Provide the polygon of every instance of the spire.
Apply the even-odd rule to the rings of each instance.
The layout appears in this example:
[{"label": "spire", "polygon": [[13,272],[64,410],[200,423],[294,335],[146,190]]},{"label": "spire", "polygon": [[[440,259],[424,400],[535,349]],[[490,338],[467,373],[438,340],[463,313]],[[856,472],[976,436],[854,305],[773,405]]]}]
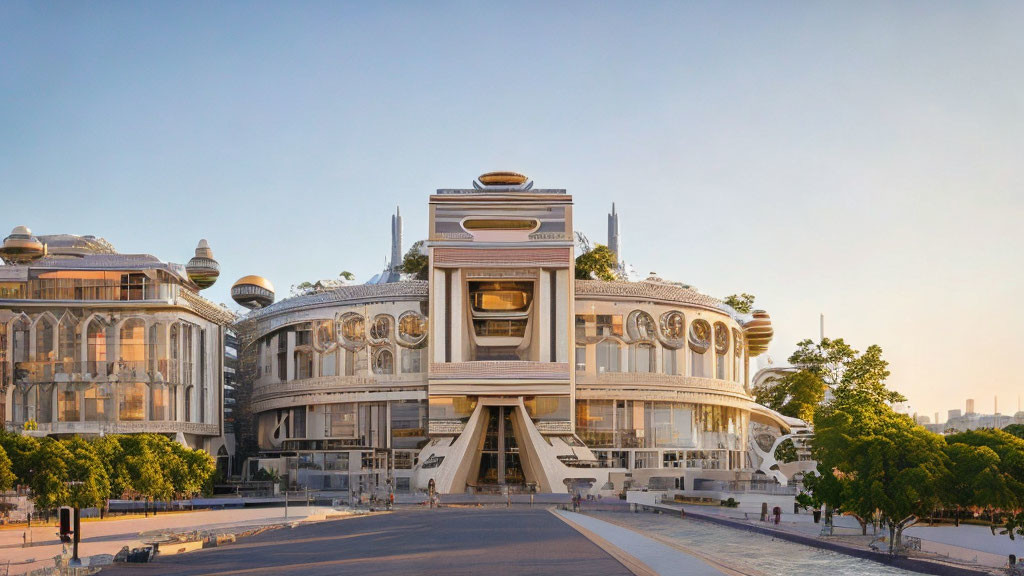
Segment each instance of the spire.
[{"label": "spire", "polygon": [[398,281],[400,276],[400,269],[402,265],[402,232],[403,226],[400,212],[400,208],[396,205],[396,213],[392,216],[391,237],[391,250],[390,261],[386,272],[389,276],[388,281]]},{"label": "spire", "polygon": [[608,214],[608,233],[607,244],[610,250],[615,255],[617,263],[622,261],[620,250],[620,237],[618,215],[616,211],[615,203],[613,201],[611,213]]}]

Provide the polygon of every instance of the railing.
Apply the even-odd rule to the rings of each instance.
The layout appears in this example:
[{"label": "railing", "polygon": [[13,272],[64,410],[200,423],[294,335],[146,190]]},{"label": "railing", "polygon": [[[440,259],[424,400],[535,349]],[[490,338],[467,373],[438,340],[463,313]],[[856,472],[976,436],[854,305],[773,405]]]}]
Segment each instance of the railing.
[{"label": "railing", "polygon": [[15,382],[36,383],[108,381],[157,382],[177,383],[176,372],[169,373],[173,365],[169,359],[160,359],[152,361],[88,361],[84,362],[62,361],[15,362]]},{"label": "railing", "polygon": [[[215,436],[220,434],[220,426],[216,424],[199,423],[195,422],[161,421],[79,421],[69,422],[36,423],[34,431],[43,434],[101,434],[156,433],[177,433]],[[23,430],[24,422],[18,421],[8,421],[5,426],[9,432],[19,432]]]},{"label": "railing", "polygon": [[388,386],[417,385],[426,386],[426,373],[415,373],[413,374],[387,375],[373,377],[367,376],[326,376],[288,381],[263,384],[254,386],[252,394],[253,400],[305,392],[330,390],[334,391],[363,388],[376,388]]},{"label": "railing", "polygon": [[709,391],[726,393],[749,398],[742,385],[731,381],[708,378],[665,374],[649,372],[607,372],[596,374],[577,372],[576,379],[577,385],[605,385],[647,387],[656,388],[661,387],[690,389],[703,392]]},{"label": "railing", "polygon": [[694,489],[700,491],[740,492],[757,494],[794,496],[798,494],[798,486],[793,485],[783,486],[773,482],[759,481],[721,481],[701,479],[694,480]]}]

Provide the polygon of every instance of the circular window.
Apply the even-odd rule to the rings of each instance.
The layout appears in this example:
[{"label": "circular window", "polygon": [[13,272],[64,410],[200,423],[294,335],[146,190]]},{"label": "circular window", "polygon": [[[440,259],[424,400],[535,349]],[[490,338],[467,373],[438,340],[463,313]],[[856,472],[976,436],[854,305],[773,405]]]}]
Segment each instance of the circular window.
[{"label": "circular window", "polygon": [[339,315],[335,320],[336,330],[342,346],[351,350],[355,350],[362,347],[365,343],[365,319],[360,315],[352,312]]},{"label": "circular window", "polygon": [[729,331],[725,324],[718,321],[715,325],[715,345],[716,353],[722,355],[726,354],[729,350],[730,338]]},{"label": "circular window", "polygon": [[378,315],[374,321],[370,328],[369,335],[371,342],[376,343],[383,343],[387,341],[390,336],[391,328],[391,317],[387,315]]},{"label": "circular window", "polygon": [[313,347],[317,352],[322,353],[329,352],[337,346],[337,336],[335,322],[328,320],[322,320],[313,322]]},{"label": "circular window", "polygon": [[657,337],[656,325],[653,318],[649,313],[639,310],[635,310],[629,314],[627,325],[627,330],[630,340],[646,340],[648,341],[653,340]]},{"label": "circular window", "polygon": [[701,354],[706,353],[710,346],[711,332],[711,326],[706,320],[698,319],[691,323],[689,331],[689,347],[695,352]]},{"label": "circular window", "polygon": [[670,311],[663,314],[660,320],[661,328],[662,342],[665,346],[676,349],[682,347],[685,341],[685,318],[682,312],[678,311]]},{"label": "circular window", "polygon": [[403,345],[409,347],[417,347],[421,345],[425,342],[427,333],[427,319],[423,315],[413,311],[407,311],[399,316],[398,327],[398,342]]}]

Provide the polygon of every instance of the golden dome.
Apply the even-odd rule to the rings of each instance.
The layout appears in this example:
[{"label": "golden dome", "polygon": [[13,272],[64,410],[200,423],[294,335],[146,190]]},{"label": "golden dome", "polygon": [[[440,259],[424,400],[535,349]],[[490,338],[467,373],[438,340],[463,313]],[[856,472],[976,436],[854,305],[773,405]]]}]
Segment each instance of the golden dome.
[{"label": "golden dome", "polygon": [[275,292],[274,288],[270,281],[263,277],[255,275],[249,275],[241,278],[233,284],[232,288],[234,288],[243,285],[254,285],[265,289],[271,292]]},{"label": "golden dome", "polygon": [[24,226],[16,226],[0,246],[0,258],[9,264],[27,264],[44,257],[47,255],[47,246],[31,235],[30,229]]},{"label": "golden dome", "polygon": [[481,184],[489,186],[516,186],[524,184],[529,179],[524,175],[516,172],[504,171],[484,173],[478,179]]},{"label": "golden dome", "polygon": [[747,349],[750,356],[754,357],[766,352],[771,341],[774,333],[770,317],[768,313],[763,310],[755,310],[753,313],[753,319],[743,325],[744,337],[746,339]]}]

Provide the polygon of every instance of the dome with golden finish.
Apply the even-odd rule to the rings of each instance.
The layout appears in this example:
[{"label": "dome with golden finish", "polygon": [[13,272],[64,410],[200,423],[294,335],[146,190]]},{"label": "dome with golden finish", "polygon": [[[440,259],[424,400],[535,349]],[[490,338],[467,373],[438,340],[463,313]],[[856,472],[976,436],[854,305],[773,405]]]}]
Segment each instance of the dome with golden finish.
[{"label": "dome with golden finish", "polygon": [[506,171],[499,171],[482,174],[478,179],[480,183],[489,186],[517,186],[526,183],[528,179],[525,175],[516,172]]},{"label": "dome with golden finish", "polygon": [[16,226],[0,247],[0,258],[8,264],[26,264],[46,256],[47,252],[46,246],[36,238],[32,236],[30,229],[24,226]]},{"label": "dome with golden finish", "polygon": [[748,353],[752,357],[757,356],[767,351],[774,333],[770,317],[766,311],[762,310],[755,310],[753,313],[753,319],[743,325],[744,336],[746,340]]},{"label": "dome with golden finish", "polygon": [[235,282],[231,289],[231,295],[233,300],[240,305],[250,309],[254,309],[266,307],[274,303],[275,295],[274,289],[269,280],[260,276],[250,275],[242,278]]}]

